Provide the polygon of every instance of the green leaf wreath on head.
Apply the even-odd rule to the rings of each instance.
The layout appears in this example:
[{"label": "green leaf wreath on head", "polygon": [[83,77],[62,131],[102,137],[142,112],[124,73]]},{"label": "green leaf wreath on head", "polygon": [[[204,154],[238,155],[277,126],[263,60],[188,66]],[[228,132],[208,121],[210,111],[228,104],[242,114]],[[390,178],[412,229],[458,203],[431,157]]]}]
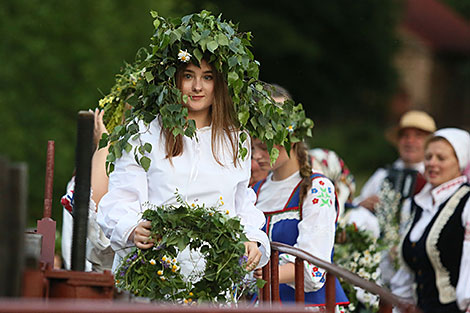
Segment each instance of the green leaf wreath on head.
[{"label": "green leaf wreath on head", "polygon": [[[248,133],[266,143],[273,163],[279,152],[273,145],[283,145],[289,152],[291,143],[300,141],[306,136],[311,136],[312,121],[306,117],[302,105],[289,101],[279,104],[275,102],[259,80],[259,64],[249,49],[252,36],[250,32],[239,32],[236,25],[229,21],[222,20],[221,15],[217,17],[204,10],[199,13],[177,18],[164,19],[156,11],[151,12],[155,29],[149,50],[141,49],[134,65],[128,67],[120,77],[122,81],[117,81],[117,85],[124,83],[124,88],[112,89],[111,95],[106,96],[103,101],[105,106],[112,106],[115,101],[125,101],[133,108],[126,118],[126,126],[116,126],[110,135],[103,138],[99,147],[104,147],[109,141],[112,145],[107,161],[108,171],[113,171],[113,162],[122,155],[123,149],[130,153],[132,146],[127,142],[131,138],[135,140],[139,139],[138,119],[148,124],[159,115],[164,127],[176,135],[194,136],[196,129],[194,120],[187,119],[188,111],[183,104],[187,99],[177,87],[175,74],[179,65],[189,62],[199,65],[204,56],[209,56],[209,60],[224,77],[234,106],[239,129]],[[148,171],[150,160],[144,154],[151,151],[151,145],[142,142],[134,151],[136,161]],[[242,143],[247,139],[247,135],[241,135],[239,145],[240,158],[244,158],[248,152]],[[127,92],[122,96],[118,95],[123,92]]]}]

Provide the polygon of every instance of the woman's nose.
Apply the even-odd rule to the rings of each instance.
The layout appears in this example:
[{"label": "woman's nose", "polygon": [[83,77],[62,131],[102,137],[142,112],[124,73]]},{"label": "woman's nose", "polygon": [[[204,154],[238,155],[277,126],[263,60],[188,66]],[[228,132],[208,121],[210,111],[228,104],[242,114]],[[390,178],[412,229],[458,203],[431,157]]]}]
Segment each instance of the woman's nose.
[{"label": "woman's nose", "polygon": [[201,91],[202,89],[202,85],[200,79],[197,78],[193,80],[193,83],[192,87],[194,91]]},{"label": "woman's nose", "polygon": [[258,149],[253,149],[252,154],[252,158],[256,161],[258,161],[260,157],[260,154]]},{"label": "woman's nose", "polygon": [[436,159],[437,161],[436,157],[432,156],[430,158],[426,160],[427,165],[432,166],[436,164]]}]

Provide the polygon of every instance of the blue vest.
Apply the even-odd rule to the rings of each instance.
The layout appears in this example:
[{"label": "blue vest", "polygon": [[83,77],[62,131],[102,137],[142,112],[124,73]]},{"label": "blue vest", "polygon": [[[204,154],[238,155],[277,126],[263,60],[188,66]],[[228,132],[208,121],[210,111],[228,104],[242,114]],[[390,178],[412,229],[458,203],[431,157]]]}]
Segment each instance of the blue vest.
[{"label": "blue vest", "polygon": [[[294,246],[297,241],[298,235],[298,224],[302,218],[302,210],[299,204],[300,182],[296,187],[295,187],[286,204],[282,210],[273,212],[265,213],[266,221],[263,230],[267,233],[270,240]],[[326,287],[325,285],[320,289],[313,292],[305,292],[305,304],[308,306],[325,306],[325,293]],[[285,284],[280,284],[279,287],[281,302],[295,302],[295,289]],[[336,304],[341,305],[347,305],[349,302],[337,278],[336,279],[335,283],[336,287]],[[280,220],[273,224],[271,220],[274,215],[279,215],[289,211],[298,211],[298,219],[287,218]],[[265,183],[266,179],[258,182],[252,187],[257,195],[258,195],[263,184]],[[310,176],[312,180],[320,177],[327,178],[323,175],[318,173],[314,173]],[[333,250],[331,256],[331,261],[333,262]],[[338,202],[336,201],[337,213],[338,211]]]}]

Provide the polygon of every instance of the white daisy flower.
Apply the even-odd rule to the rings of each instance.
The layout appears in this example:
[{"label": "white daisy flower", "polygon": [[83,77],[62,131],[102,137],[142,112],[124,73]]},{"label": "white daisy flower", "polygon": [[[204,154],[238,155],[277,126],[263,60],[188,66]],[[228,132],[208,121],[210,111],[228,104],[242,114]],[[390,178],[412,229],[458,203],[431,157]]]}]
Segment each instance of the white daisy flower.
[{"label": "white daisy flower", "polygon": [[188,50],[180,50],[178,54],[178,59],[183,62],[186,63],[190,61],[191,55],[191,54],[186,51]]}]

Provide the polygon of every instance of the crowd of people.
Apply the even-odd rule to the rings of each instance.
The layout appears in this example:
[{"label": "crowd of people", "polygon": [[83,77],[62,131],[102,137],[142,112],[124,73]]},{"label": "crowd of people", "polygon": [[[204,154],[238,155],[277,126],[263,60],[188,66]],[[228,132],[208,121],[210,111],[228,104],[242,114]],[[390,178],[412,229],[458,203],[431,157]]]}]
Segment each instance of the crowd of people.
[{"label": "crowd of people", "polygon": [[[381,264],[383,284],[397,294],[416,303],[425,312],[461,312],[470,309],[470,187],[468,181],[470,154],[470,134],[463,129],[453,128],[437,129],[434,119],[426,112],[414,110],[404,113],[397,127],[386,134],[397,147],[400,158],[388,167],[378,169],[364,185],[359,196],[355,197],[356,187],[353,176],[343,161],[334,151],[313,147],[309,151],[303,141],[290,142],[288,147],[279,145],[277,159],[272,162],[266,143],[255,137],[249,138],[239,147],[239,140],[243,133],[238,129],[230,95],[221,68],[211,62],[211,53],[206,53],[196,62],[182,60],[173,75],[183,96],[188,96],[183,105],[187,110],[187,119],[195,120],[196,136],[192,138],[180,134],[174,137],[158,116],[149,123],[138,121],[142,139],[154,148],[146,154],[152,162],[146,171],[130,152],[125,152],[114,162],[114,170],[108,177],[105,166],[107,148],[97,149],[93,155],[89,225],[87,248],[88,270],[116,269],[130,247],[149,249],[154,247],[158,238],[151,237],[150,222],[140,218],[142,203],[149,202],[158,205],[175,204],[175,189],[187,202],[199,202],[211,206],[223,195],[222,210],[240,219],[248,239],[245,243],[246,269],[253,272],[254,277],[261,277],[261,269],[269,261],[271,240],[298,247],[326,261],[333,262],[336,224],[340,219],[380,238],[387,229],[381,229],[374,211],[380,201],[381,188],[386,180],[401,195],[400,208],[401,244],[385,255]],[[305,304],[320,307],[324,305],[325,271],[305,262]],[[63,207],[62,254],[65,268],[70,269],[70,254],[74,181],[73,177],[62,200]],[[283,302],[294,301],[294,257],[282,253],[279,264],[280,295]],[[287,100],[292,100],[288,92],[280,86],[267,84],[272,99],[280,106]],[[95,136],[97,142],[107,130],[103,122],[103,111],[95,110]],[[182,266],[192,267],[193,251],[182,250],[178,259]],[[337,280],[336,285],[336,305],[348,305],[348,300]],[[249,154],[243,159],[239,158],[240,148],[246,148]],[[400,259],[398,270],[391,265],[396,257]],[[131,147],[138,146],[138,141],[130,139]]]}]

